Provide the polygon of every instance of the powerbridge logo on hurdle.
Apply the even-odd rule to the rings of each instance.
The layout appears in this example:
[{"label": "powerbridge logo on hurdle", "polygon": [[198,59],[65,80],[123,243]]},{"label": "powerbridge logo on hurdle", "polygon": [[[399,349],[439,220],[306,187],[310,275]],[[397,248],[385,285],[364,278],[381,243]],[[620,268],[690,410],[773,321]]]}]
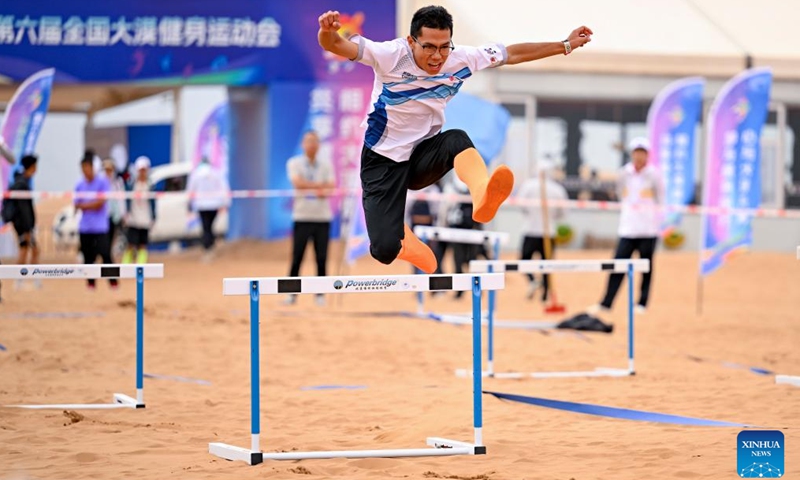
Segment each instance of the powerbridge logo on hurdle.
[{"label": "powerbridge logo on hurdle", "polygon": [[785,473],[785,465],[784,461],[785,445],[783,432],[777,430],[761,431],[746,430],[739,433],[737,437],[737,473],[742,478],[782,478]]},{"label": "powerbridge logo on hurdle", "polygon": [[[54,278],[52,277],[68,277],[74,274],[77,270],[70,268],[34,268],[30,275],[33,277],[38,276]],[[20,276],[27,276],[30,271],[26,268],[20,268]]]},{"label": "powerbridge logo on hurdle", "polygon": [[[357,291],[370,291],[387,290],[397,285],[398,283],[396,279],[384,279],[358,280],[347,280],[345,283],[340,280],[334,281],[334,289],[339,290],[345,289],[343,290],[351,289]],[[404,289],[413,288],[413,286],[406,284],[403,285]]]}]

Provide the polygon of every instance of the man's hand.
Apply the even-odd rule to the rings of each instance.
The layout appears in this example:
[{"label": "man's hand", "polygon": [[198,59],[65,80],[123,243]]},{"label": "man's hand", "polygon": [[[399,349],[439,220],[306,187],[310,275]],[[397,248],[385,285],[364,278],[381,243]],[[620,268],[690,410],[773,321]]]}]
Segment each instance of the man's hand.
[{"label": "man's hand", "polygon": [[320,27],[320,31],[328,33],[330,32],[337,33],[341,26],[339,19],[340,13],[337,11],[328,11],[321,15],[318,20]]},{"label": "man's hand", "polygon": [[591,36],[593,33],[591,29],[585,26],[581,26],[571,32],[567,39],[573,49],[584,46],[586,44],[591,41]]},{"label": "man's hand", "polygon": [[318,34],[318,41],[321,47],[325,50],[345,58],[353,60],[358,56],[358,46],[354,43],[341,37],[338,32],[341,27],[339,11],[328,11],[320,16],[318,19],[320,27]]}]

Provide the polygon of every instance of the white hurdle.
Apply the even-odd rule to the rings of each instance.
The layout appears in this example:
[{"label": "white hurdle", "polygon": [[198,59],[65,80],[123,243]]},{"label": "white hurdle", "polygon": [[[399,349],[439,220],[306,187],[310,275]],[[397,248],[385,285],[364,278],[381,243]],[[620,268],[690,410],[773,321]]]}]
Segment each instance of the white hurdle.
[{"label": "white hurdle", "polygon": [[[507,232],[502,232],[426,226],[415,226],[414,233],[422,240],[428,242],[435,240],[439,240],[447,242],[477,245],[488,243],[492,246],[492,255],[494,259],[499,259],[501,245],[506,245],[510,237]],[[471,317],[467,314],[438,314],[426,311],[424,307],[424,297],[422,293],[417,294],[417,317],[429,319],[444,323],[459,325],[471,325]],[[500,328],[523,329],[547,329],[555,327],[555,323],[543,320],[510,320],[508,321],[494,321],[494,327]],[[488,295],[488,312],[496,310],[496,294],[493,290]],[[487,314],[482,314],[482,324],[488,326],[489,319]],[[488,272],[492,273],[491,266]]]},{"label": "white hurdle", "polygon": [[[209,453],[228,460],[240,460],[252,465],[261,464],[264,459],[285,460],[336,458],[415,457],[487,454],[482,437],[481,329],[480,325],[481,307],[481,294],[483,290],[493,291],[504,288],[504,276],[499,274],[409,275],[375,277],[365,276],[267,278],[226,278],[223,282],[223,295],[250,295],[251,405],[251,445],[249,449],[221,443],[209,443]],[[471,443],[432,437],[427,438],[427,445],[435,448],[411,449],[357,450],[263,453],[260,447],[260,409],[259,296],[264,295],[289,294],[332,294],[441,291],[471,291],[473,303],[473,407],[473,419],[474,437]]]},{"label": "white hurdle", "polygon": [[144,323],[143,309],[144,297],[144,278],[163,278],[164,274],[163,264],[116,264],[94,265],[77,264],[75,265],[0,265],[0,279],[39,279],[46,280],[67,279],[71,280],[102,279],[115,279],[136,278],[136,399],[121,393],[114,393],[112,403],[104,404],[56,404],[34,405],[5,405],[11,407],[33,409],[101,409],[126,408],[145,408],[143,389],[143,357],[144,339],[143,335]]},{"label": "white hurdle", "polygon": [[[598,367],[591,371],[555,372],[507,372],[499,373],[494,370],[494,309],[490,306],[488,314],[488,369],[481,374],[495,378],[553,378],[576,377],[623,377],[635,374],[634,359],[634,331],[633,272],[649,272],[650,262],[646,259],[615,259],[611,260],[557,260],[481,261],[477,260],[470,262],[470,273],[488,272],[550,273],[589,272],[628,273],[628,369]],[[473,373],[460,368],[455,374],[462,377],[472,375]]]},{"label": "white hurdle", "polygon": [[[510,236],[507,232],[488,231],[471,229],[436,227],[432,226],[416,225],[413,232],[422,240],[426,242],[437,241],[473,245],[490,244],[493,258],[499,258],[500,247],[508,243]],[[472,323],[471,316],[467,314],[438,314],[426,311],[424,304],[424,294],[420,291],[417,295],[417,311],[416,316],[446,323],[461,325],[468,325]],[[491,290],[488,294],[489,309],[495,304],[495,292]],[[510,321],[508,325],[497,325],[501,328],[506,327],[514,328],[521,325]],[[482,314],[482,321],[484,325],[487,321],[486,314]]]}]

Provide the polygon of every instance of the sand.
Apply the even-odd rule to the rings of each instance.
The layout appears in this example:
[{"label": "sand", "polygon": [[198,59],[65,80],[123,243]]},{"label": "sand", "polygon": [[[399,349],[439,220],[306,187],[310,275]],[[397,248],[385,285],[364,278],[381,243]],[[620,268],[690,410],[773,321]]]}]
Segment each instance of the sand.
[{"label": "sand", "polygon": [[[589,479],[735,478],[736,438],[740,428],[685,427],[587,416],[483,397],[487,456],[438,458],[313,460],[267,463],[254,467],[222,460],[206,453],[209,441],[249,446],[249,334],[247,297],[222,297],[223,276],[281,276],[287,271],[288,243],[243,242],[225,245],[213,263],[203,264],[197,251],[150,259],[165,263],[166,279],[146,282],[145,373],[201,380],[209,385],[154,377],[145,380],[146,410],[37,411],[0,408],[0,479],[101,478],[324,478]],[[412,293],[330,296],[324,309],[305,296],[294,306],[283,306],[281,297],[262,297],[262,448],[266,451],[403,448],[424,448],[427,435],[470,441],[472,437],[470,380],[454,377],[454,369],[471,366],[470,329],[416,319],[365,314],[415,309]],[[800,388],[774,384],[774,378],[723,363],[732,362],[800,376],[800,264],[793,255],[761,253],[740,256],[705,281],[704,315],[695,313],[696,254],[661,252],[657,258],[651,309],[636,321],[637,376],[629,378],[485,380],[487,390],[728,421],[781,429],[786,437],[787,479],[800,472]],[[134,283],[127,281],[114,293],[102,282],[93,294],[78,281],[50,281],[40,290],[16,290],[6,281],[0,312],[0,404],[108,402],[115,391],[134,395],[135,345]],[[613,312],[603,317],[616,325],[612,335],[497,330],[497,371],[568,370],[626,366],[626,290],[623,286]],[[564,274],[555,278],[559,298],[573,314],[598,300],[606,280],[601,274]],[[540,302],[524,300],[525,280],[512,274],[499,298],[499,318],[544,318]],[[435,312],[469,311],[469,300],[445,295],[426,301]],[[409,273],[408,265],[383,266],[364,258],[351,271],[357,274]],[[560,258],[608,258],[610,251],[561,252]],[[361,389],[307,390],[317,385],[349,385]],[[302,273],[312,274],[310,261]]]}]

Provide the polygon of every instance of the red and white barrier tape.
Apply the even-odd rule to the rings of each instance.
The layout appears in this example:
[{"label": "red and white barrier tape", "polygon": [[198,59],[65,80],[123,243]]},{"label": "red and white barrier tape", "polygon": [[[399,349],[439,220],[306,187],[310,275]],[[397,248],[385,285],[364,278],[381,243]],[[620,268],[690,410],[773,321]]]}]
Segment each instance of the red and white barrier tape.
[{"label": "red and white barrier tape", "polygon": [[[208,198],[249,199],[289,198],[306,196],[310,193],[291,189],[273,190],[260,189],[262,190],[236,190],[225,193],[219,192],[210,192],[199,194],[188,194],[184,192],[108,192],[104,193],[94,192],[51,191],[4,191],[2,197],[14,199],[57,199],[73,201],[80,199],[84,200],[103,199],[155,199],[173,196],[178,196],[194,199]],[[631,206],[635,210],[655,209],[672,213],[677,212],[681,213],[719,215],[738,214],[756,217],[777,218],[800,218],[800,209],[771,209],[767,208],[745,209],[714,207],[705,207],[697,205],[653,207],[649,205]],[[622,208],[620,202],[577,200],[551,200],[547,203],[552,207],[558,207],[573,210],[600,211],[618,211]],[[418,200],[441,201],[452,203],[466,203],[472,201],[469,195],[450,194],[409,191],[409,198]],[[361,196],[361,189],[331,189],[318,192],[330,197]],[[506,201],[505,205],[521,207],[537,207],[541,205],[540,200],[512,197]]]}]

